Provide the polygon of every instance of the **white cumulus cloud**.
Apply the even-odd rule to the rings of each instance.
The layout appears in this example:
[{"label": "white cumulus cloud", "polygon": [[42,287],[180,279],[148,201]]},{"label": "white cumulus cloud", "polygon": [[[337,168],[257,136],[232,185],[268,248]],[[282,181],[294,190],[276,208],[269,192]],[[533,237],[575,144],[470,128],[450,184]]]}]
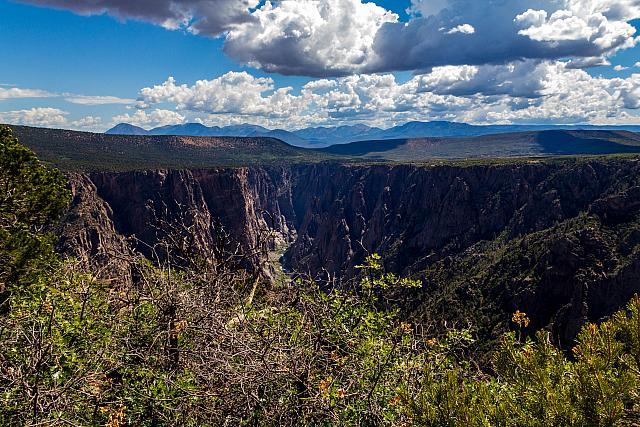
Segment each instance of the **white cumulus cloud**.
[{"label": "white cumulus cloud", "polygon": [[245,72],[229,72],[218,78],[211,80],[200,80],[191,86],[183,84],[179,86],[171,76],[163,83],[140,91],[138,106],[143,107],[164,103],[174,103],[179,110],[199,111],[214,114],[231,114],[249,116],[287,116],[297,111],[301,106],[299,97],[291,95],[292,87],[275,88],[274,81],[270,78],[257,78]]},{"label": "white cumulus cloud", "polygon": [[252,14],[253,20],[230,31],[226,38],[225,52],[241,61],[270,71],[288,74],[302,74],[318,76],[346,74],[359,71],[375,58],[374,40],[379,29],[384,23],[397,22],[398,16],[373,3],[364,3],[360,0],[282,0],[276,3],[268,1]]},{"label": "white cumulus cloud", "polygon": [[475,33],[475,28],[472,26],[468,24],[463,24],[455,27],[451,29],[446,33],[449,34],[454,34],[458,33],[462,34],[466,34],[470,35]]},{"label": "white cumulus cloud", "polygon": [[0,122],[10,124],[36,126],[47,127],[62,126],[67,124],[67,117],[68,113],[59,109],[46,107],[48,108],[34,108],[22,110],[9,111],[5,112],[0,112]]},{"label": "white cumulus cloud", "polygon": [[[433,67],[448,65],[466,65],[503,64],[523,59],[554,60],[572,58],[576,67],[581,62],[594,62],[596,57],[602,63],[616,52],[636,45],[635,28],[628,22],[640,17],[637,6],[638,0],[622,0],[618,2],[606,0],[526,0],[492,1],[489,7],[486,2],[474,0],[448,0],[446,5],[434,14],[419,16],[406,23],[387,24],[381,27],[376,36],[374,61],[363,69],[367,71],[428,70]],[[462,37],[439,30],[465,25],[473,26],[475,33]]]},{"label": "white cumulus cloud", "polygon": [[89,131],[87,130],[94,131],[98,131],[103,127],[103,123],[102,118],[93,116],[87,116],[80,119],[70,122],[70,128],[78,130]]}]

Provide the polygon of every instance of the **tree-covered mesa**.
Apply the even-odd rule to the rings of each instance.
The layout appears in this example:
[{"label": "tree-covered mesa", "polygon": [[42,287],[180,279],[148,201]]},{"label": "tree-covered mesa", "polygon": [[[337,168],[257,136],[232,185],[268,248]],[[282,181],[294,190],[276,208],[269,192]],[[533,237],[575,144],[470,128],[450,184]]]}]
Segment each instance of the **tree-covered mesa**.
[{"label": "tree-covered mesa", "polygon": [[[361,268],[361,279],[351,288],[324,292],[308,280],[286,280],[266,285],[221,254],[214,259],[185,259],[184,252],[173,257],[171,247],[159,248],[155,262],[137,258],[134,283],[101,280],[96,272],[82,270],[73,259],[63,259],[54,253],[52,230],[71,198],[61,175],[40,163],[32,153],[20,146],[7,129],[0,130],[0,280],[3,288],[3,308],[0,318],[0,425],[215,426],[228,425],[271,426],[326,425],[473,426],[629,426],[640,424],[640,299],[634,298],[625,309],[602,324],[586,326],[569,354],[556,348],[545,330],[530,338],[522,333],[530,322],[526,313],[515,312],[511,324],[512,332],[505,335],[486,357],[479,358],[474,350],[482,347],[471,329],[441,329],[429,324],[408,323],[385,297],[393,289],[421,286],[420,282],[384,273],[379,256],[370,256]],[[166,232],[182,234],[186,230],[174,229]]]}]

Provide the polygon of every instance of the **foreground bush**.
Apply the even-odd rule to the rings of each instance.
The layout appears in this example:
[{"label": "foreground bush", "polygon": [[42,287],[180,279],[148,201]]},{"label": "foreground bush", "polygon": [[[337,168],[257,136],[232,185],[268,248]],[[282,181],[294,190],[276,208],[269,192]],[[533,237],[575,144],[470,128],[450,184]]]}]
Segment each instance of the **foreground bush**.
[{"label": "foreground bush", "polygon": [[16,287],[21,283],[28,283],[39,270],[51,263],[53,259],[52,236],[46,232],[48,226],[55,222],[69,202],[70,196],[63,177],[58,171],[48,168],[39,161],[33,152],[20,145],[9,129],[0,125],[0,311],[6,310],[4,303],[9,292],[9,285]]},{"label": "foreground bush", "polygon": [[494,356],[494,374],[482,373],[464,354],[473,339],[467,332],[451,330],[445,337],[431,338],[418,334],[419,326],[401,323],[394,312],[379,311],[368,297],[348,292],[324,294],[303,283],[271,290],[252,304],[246,304],[241,291],[228,293],[232,298],[215,306],[215,296],[179,277],[171,277],[148,266],[152,280],[141,287],[116,292],[67,266],[35,283],[28,289],[13,296],[11,313],[1,319],[0,362],[0,424],[5,425],[282,425],[409,425],[600,426],[633,425],[639,421],[640,299],[633,299],[627,309],[601,325],[588,325],[583,331],[570,359],[550,343],[548,333],[540,332],[535,340],[518,340],[515,333],[505,336]]}]

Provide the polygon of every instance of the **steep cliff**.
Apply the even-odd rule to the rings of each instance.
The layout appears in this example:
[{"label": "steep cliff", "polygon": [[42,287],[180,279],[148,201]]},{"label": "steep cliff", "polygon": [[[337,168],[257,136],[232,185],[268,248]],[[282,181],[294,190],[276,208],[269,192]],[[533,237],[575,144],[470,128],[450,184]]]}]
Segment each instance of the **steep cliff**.
[{"label": "steep cliff", "polygon": [[[179,171],[168,170],[114,173],[68,174],[69,180],[75,196],[72,206],[61,231],[61,250],[85,262],[102,267],[114,262],[117,254],[141,254],[152,260],[164,257],[166,248],[159,244],[166,241],[173,232],[188,239],[189,249],[206,258],[220,256],[221,244],[227,252],[242,252],[249,261],[243,266],[269,276],[272,268],[257,252],[258,248],[273,249],[277,246],[287,245],[294,240],[295,228],[287,219],[291,211],[289,170],[275,168],[271,170],[239,168],[232,169]],[[177,251],[184,249],[175,246],[170,250]]]},{"label": "steep cliff", "polygon": [[[530,331],[546,327],[551,328],[560,345],[569,346],[583,324],[602,319],[624,305],[640,288],[640,173],[640,163],[635,159],[609,159],[526,161],[503,164],[462,166],[448,165],[431,167],[409,166],[344,167],[330,172],[323,166],[308,167],[299,177],[294,192],[299,217],[298,238],[285,256],[292,270],[304,272],[323,278],[330,276],[347,279],[357,274],[356,267],[368,253],[382,253],[388,271],[421,278],[425,286],[419,291],[397,296],[407,316],[440,323],[446,321],[463,326],[470,324],[487,339],[499,336],[509,325],[511,314],[518,310],[527,312],[532,318]],[[318,196],[310,198],[302,195],[306,191]]]},{"label": "steep cliff", "polygon": [[336,276],[351,277],[355,271],[353,266],[362,261],[366,254],[376,252],[384,255],[389,269],[406,274],[417,272],[447,256],[458,253],[482,240],[491,240],[504,232],[511,237],[548,228],[556,222],[576,216],[587,209],[591,203],[619,188],[633,185],[639,172],[636,160],[603,160],[526,161],[510,163],[463,166],[445,165],[431,167],[406,165],[392,166],[350,166],[336,167],[324,165],[311,166],[299,171],[293,191],[293,198],[296,211],[298,238],[287,254],[287,260],[292,269],[317,274],[324,270]]},{"label": "steep cliff", "polygon": [[[478,329],[491,336],[508,322],[510,312],[527,309],[536,327],[553,326],[564,343],[570,341],[581,324],[588,320],[598,320],[621,306],[638,288],[640,273],[636,224],[640,203],[640,163],[635,158],[576,159],[500,163],[421,165],[342,165],[333,163],[290,166],[200,170],[99,173],[69,176],[77,196],[67,228],[81,231],[62,240],[71,252],[95,259],[96,248],[127,249],[150,257],[161,236],[157,232],[169,223],[188,229],[200,254],[215,256],[222,229],[233,244],[250,254],[255,247],[287,248],[282,261],[289,270],[320,279],[348,280],[358,274],[355,268],[369,253],[381,253],[389,271],[422,278],[425,284],[422,291],[399,296],[407,316],[433,317],[436,312],[441,319],[473,319]],[[267,259],[253,254],[247,267],[271,276],[273,272]]]},{"label": "steep cliff", "polygon": [[68,256],[72,257],[85,268],[95,273],[98,278],[102,280],[130,283],[132,279],[130,266],[126,259],[133,255],[132,249],[125,236],[116,230],[114,222],[114,212],[108,203],[99,197],[96,186],[88,176],[80,174],[68,174],[67,177],[71,186],[73,196],[71,206],[64,218],[57,232],[60,236],[58,243],[58,250]]}]

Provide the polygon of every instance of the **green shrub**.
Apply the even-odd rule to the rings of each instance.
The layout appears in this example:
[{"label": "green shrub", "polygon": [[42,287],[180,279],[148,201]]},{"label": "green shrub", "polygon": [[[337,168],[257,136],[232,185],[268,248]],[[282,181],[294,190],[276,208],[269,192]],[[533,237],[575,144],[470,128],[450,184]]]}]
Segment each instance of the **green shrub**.
[{"label": "green shrub", "polygon": [[9,128],[0,126],[0,288],[8,288],[30,280],[30,275],[35,271],[50,264],[52,260],[52,237],[47,232],[59,217],[70,201],[70,195],[64,178],[58,171],[48,168],[39,161],[34,153],[19,144]]}]

